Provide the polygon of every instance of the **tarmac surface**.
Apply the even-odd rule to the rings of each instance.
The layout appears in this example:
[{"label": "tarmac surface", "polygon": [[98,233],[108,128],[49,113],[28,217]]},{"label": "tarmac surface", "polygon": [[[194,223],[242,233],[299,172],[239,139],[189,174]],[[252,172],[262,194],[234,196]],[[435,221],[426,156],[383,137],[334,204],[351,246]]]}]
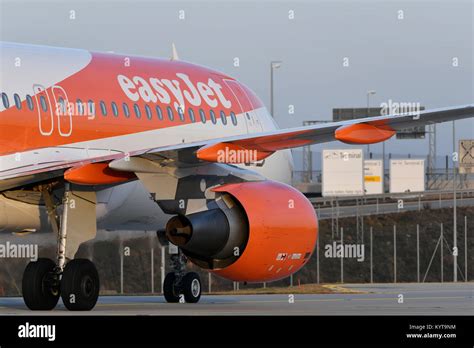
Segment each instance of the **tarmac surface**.
[{"label": "tarmac surface", "polygon": [[[166,303],[162,296],[101,296],[94,310],[87,312],[71,312],[65,309],[61,301],[54,311],[30,311],[24,304],[22,298],[16,297],[6,297],[0,298],[0,315],[185,315],[368,315],[474,315],[474,283],[469,283],[377,284],[344,284],[345,288],[365,293],[323,294],[295,294],[293,298],[288,294],[268,295],[203,295],[199,303],[195,304],[178,303],[174,304]],[[403,302],[399,299],[403,296]]]}]

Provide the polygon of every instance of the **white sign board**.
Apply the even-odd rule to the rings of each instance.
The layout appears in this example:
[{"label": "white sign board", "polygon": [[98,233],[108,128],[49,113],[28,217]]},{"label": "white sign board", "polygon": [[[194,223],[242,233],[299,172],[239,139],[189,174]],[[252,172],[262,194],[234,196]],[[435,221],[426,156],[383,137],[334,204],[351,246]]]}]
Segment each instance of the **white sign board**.
[{"label": "white sign board", "polygon": [[459,174],[467,174],[474,173],[474,140],[459,140]]},{"label": "white sign board", "polygon": [[364,193],[363,180],[363,153],[361,149],[342,149],[338,150],[323,150],[322,155],[322,196],[338,196],[363,195]]},{"label": "white sign board", "polygon": [[396,160],[390,160],[390,193],[419,192],[425,191],[425,169],[424,160],[412,159],[398,159]]},{"label": "white sign board", "polygon": [[382,160],[364,160],[364,182],[365,194],[382,194],[384,190],[383,189],[383,167]]}]

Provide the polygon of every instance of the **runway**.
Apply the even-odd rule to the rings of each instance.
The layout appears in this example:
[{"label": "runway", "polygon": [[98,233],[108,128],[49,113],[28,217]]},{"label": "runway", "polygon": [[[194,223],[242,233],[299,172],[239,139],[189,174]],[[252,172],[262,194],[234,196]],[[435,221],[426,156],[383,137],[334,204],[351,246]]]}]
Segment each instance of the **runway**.
[{"label": "runway", "polygon": [[[0,315],[184,315],[188,316],[211,315],[474,315],[474,283],[440,283],[418,284],[344,284],[345,288],[364,292],[366,293],[324,294],[315,294],[295,295],[293,304],[289,295],[203,295],[198,304],[167,304],[162,296],[101,296],[94,310],[90,312],[71,312],[65,309],[61,301],[55,311],[37,311],[33,312],[27,309],[20,297],[0,298]],[[403,295],[403,302],[399,303],[400,299],[399,295]]]}]

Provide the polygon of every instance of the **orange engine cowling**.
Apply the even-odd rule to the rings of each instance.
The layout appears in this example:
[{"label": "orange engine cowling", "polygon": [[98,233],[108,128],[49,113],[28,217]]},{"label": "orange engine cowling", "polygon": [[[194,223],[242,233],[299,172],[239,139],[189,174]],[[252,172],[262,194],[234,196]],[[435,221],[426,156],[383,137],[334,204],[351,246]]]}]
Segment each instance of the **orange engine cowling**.
[{"label": "orange engine cowling", "polygon": [[167,227],[168,238],[175,244],[179,245],[192,262],[230,280],[254,282],[272,281],[287,277],[300,269],[310,259],[317,240],[318,226],[317,218],[312,204],[297,190],[287,185],[271,181],[260,181],[225,185],[215,188],[216,200],[222,206],[217,210],[204,212],[172,218]]}]

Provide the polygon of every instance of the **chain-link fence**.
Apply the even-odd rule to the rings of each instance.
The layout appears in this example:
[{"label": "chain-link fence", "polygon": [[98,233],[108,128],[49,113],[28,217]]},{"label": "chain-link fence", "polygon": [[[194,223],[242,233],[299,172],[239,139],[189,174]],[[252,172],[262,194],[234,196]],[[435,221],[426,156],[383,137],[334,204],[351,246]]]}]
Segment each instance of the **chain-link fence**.
[{"label": "chain-link fence", "polygon": [[[291,277],[267,284],[265,286],[295,286],[313,283],[425,282],[446,282],[454,280],[454,261],[456,256],[458,281],[473,280],[474,267],[469,268],[474,262],[474,242],[473,225],[474,207],[459,207],[457,217],[457,230],[456,249],[453,237],[453,216],[452,209],[409,211],[402,213],[366,216],[362,227],[355,217],[340,218],[336,228],[330,219],[320,221],[318,243],[308,264]],[[160,245],[154,232],[138,238],[116,238],[111,231],[109,239],[89,242],[82,245],[79,251],[78,257],[90,258],[95,262],[101,279],[101,294],[161,293],[163,276],[170,270],[168,250]],[[0,258],[0,295],[16,296],[21,294],[21,277],[28,260],[26,258]],[[188,263],[188,268],[200,273],[203,290],[213,292],[264,287],[263,283],[253,284],[237,284],[219,277]],[[39,246],[39,256],[54,259],[55,251],[54,243],[47,246]],[[11,239],[11,243],[24,243],[23,240]]]}]

